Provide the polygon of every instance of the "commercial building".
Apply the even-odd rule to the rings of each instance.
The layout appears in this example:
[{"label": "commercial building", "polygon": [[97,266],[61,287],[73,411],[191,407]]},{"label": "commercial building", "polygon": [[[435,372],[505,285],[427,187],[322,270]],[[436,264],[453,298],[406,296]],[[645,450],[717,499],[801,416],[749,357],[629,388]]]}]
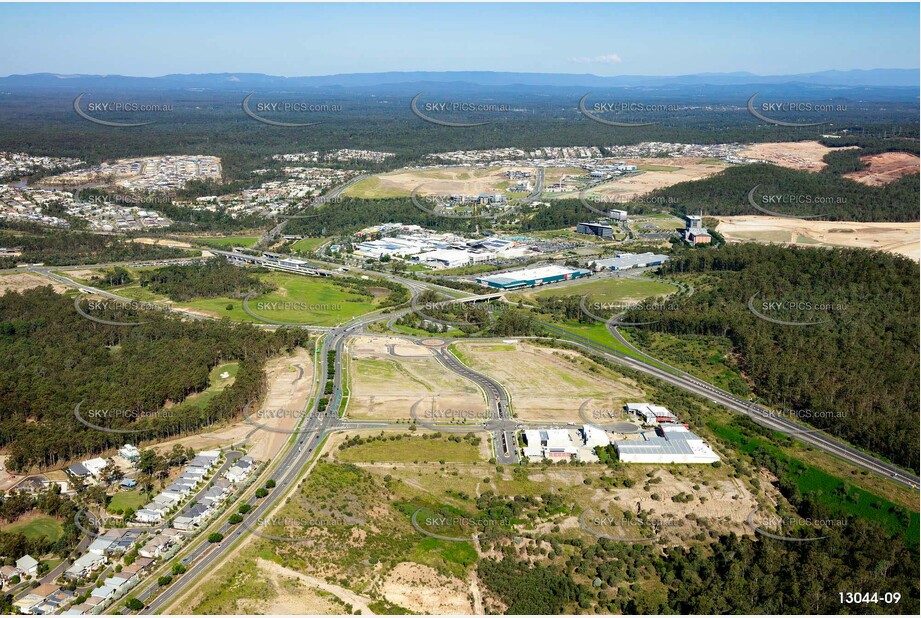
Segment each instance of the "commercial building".
[{"label": "commercial building", "polygon": [[673,424],[658,426],[655,431],[643,432],[640,440],[622,440],[613,442],[620,461],[628,463],[672,463],[701,464],[717,462],[721,459],[703,440],[683,425]]},{"label": "commercial building", "polygon": [[626,270],[634,268],[642,268],[660,265],[669,260],[669,256],[648,252],[641,254],[624,253],[619,254],[615,257],[591,261],[589,264],[595,271],[608,270]]},{"label": "commercial building", "polygon": [[524,435],[525,443],[524,456],[530,459],[570,459],[578,453],[577,449],[573,444],[568,431],[563,429],[548,429],[544,430],[525,430]]},{"label": "commercial building", "polygon": [[609,224],[594,222],[583,222],[577,224],[576,231],[578,233],[597,236],[604,239],[608,239],[613,238],[613,228]]},{"label": "commercial building", "polygon": [[699,244],[709,244],[712,240],[710,235],[702,223],[702,215],[686,215],[686,227],[684,231],[684,240],[694,245]]},{"label": "commercial building", "polygon": [[676,416],[667,407],[646,403],[626,403],[627,412],[634,415],[645,424],[652,426],[662,423],[674,423],[678,422]]},{"label": "commercial building", "polygon": [[623,210],[614,209],[610,209],[608,212],[608,216],[612,219],[616,221],[620,221],[624,222],[628,221],[628,215],[627,211]]},{"label": "commercial building", "polygon": [[453,268],[486,262],[495,259],[496,255],[491,252],[484,252],[474,253],[464,249],[437,249],[415,255],[412,260],[436,268]]},{"label": "commercial building", "polygon": [[604,430],[594,425],[584,424],[581,431],[583,437],[584,445],[589,448],[593,448],[601,446],[606,446],[610,444],[610,439]]},{"label": "commercial building", "polygon": [[590,276],[592,271],[557,265],[549,265],[540,267],[525,269],[480,277],[475,280],[483,286],[506,290],[537,286]]}]

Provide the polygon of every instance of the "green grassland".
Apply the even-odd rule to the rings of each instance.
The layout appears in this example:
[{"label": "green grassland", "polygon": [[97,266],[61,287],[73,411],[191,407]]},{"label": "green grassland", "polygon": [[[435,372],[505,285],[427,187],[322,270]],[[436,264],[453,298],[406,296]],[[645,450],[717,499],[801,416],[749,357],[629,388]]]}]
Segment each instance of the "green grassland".
[{"label": "green grassland", "polygon": [[666,295],[676,292],[678,288],[672,284],[661,281],[609,277],[601,279],[591,279],[583,283],[572,284],[561,287],[531,290],[521,293],[526,298],[535,298],[555,296],[578,296],[589,295],[592,301],[611,303],[630,300],[640,300],[652,297]]},{"label": "green grassland", "polygon": [[308,253],[314,251],[319,247],[330,240],[328,237],[317,237],[315,238],[304,238],[294,242],[291,246],[292,251]]},{"label": "green grassland", "polygon": [[[254,314],[266,319],[262,320],[244,311],[241,300],[224,297],[201,299],[175,304],[176,307],[201,310],[237,321],[251,322],[278,321],[309,325],[332,326],[376,309],[386,297],[369,298],[355,293],[326,279],[275,272],[260,274],[259,278],[276,286],[274,291],[252,298],[249,302],[249,307]],[[260,303],[278,303],[274,308]]]},{"label": "green grassland", "polygon": [[409,196],[411,192],[394,187],[383,187],[380,178],[374,176],[361,180],[350,186],[343,192],[343,196],[361,199],[381,199],[405,197]]},{"label": "green grassland", "polygon": [[393,440],[377,441],[347,448],[339,452],[337,456],[339,460],[350,463],[371,462],[389,462],[398,463],[431,462],[470,463],[481,461],[478,448],[468,441],[455,442],[446,439],[426,438],[415,436]]},{"label": "green grassland", "polygon": [[252,236],[226,236],[224,237],[196,237],[187,239],[189,242],[218,249],[226,249],[236,247],[241,247],[248,248],[254,246],[258,241],[260,237]]},{"label": "green grassland", "polygon": [[107,507],[108,511],[113,513],[118,512],[123,512],[128,509],[138,510],[146,504],[149,500],[148,495],[140,491],[124,491],[116,493],[112,498]]},{"label": "green grassland", "polygon": [[20,521],[5,525],[1,528],[4,532],[21,534],[30,540],[37,540],[42,538],[46,538],[52,541],[58,540],[63,535],[63,528],[60,522],[52,517],[44,516],[38,516],[26,521]]},{"label": "green grassland", "polygon": [[[215,366],[209,373],[209,384],[208,388],[201,392],[192,395],[184,400],[183,405],[199,408],[203,407],[216,396],[233,383],[239,370],[239,362],[230,362]],[[220,376],[225,372],[229,374],[226,378]]]},{"label": "green grassland", "polygon": [[637,166],[637,171],[660,171],[669,172],[676,171],[682,169],[681,167],[673,166],[659,165],[649,164],[647,165],[643,165]]},{"label": "green grassland", "polygon": [[[763,451],[787,465],[790,471],[789,476],[801,493],[811,493],[821,505],[836,513],[877,521],[893,534],[901,534],[909,544],[916,547],[921,539],[921,518],[917,510],[907,510],[876,494],[847,482],[803,460],[809,461],[807,453],[795,454],[795,447],[780,447],[767,438],[757,436],[731,423],[709,420],[708,427],[719,438],[740,451],[750,455]],[[907,513],[907,522],[900,513]],[[782,439],[781,434],[775,434]]]}]

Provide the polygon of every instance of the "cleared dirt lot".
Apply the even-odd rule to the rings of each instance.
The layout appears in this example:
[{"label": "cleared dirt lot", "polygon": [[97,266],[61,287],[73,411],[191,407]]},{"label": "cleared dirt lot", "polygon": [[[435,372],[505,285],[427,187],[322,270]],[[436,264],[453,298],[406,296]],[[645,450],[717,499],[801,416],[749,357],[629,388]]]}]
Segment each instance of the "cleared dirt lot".
[{"label": "cleared dirt lot", "polygon": [[504,193],[508,183],[506,172],[510,170],[529,170],[534,173],[533,168],[521,167],[499,167],[481,168],[459,167],[446,167],[433,169],[402,170],[370,177],[357,183],[346,190],[344,194],[349,197],[374,199],[409,196],[418,186],[423,185],[419,191],[419,195],[444,195],[461,194],[470,196],[482,193]]},{"label": "cleared dirt lot", "polygon": [[901,254],[917,261],[921,258],[919,243],[921,236],[921,222],[867,222],[811,221],[765,216],[735,216],[731,217],[719,217],[718,230],[729,242],[750,241],[808,246],[833,246],[866,248]]},{"label": "cleared dirt lot", "polygon": [[808,141],[804,142],[787,142],[754,144],[750,145],[738,154],[742,157],[764,160],[777,165],[794,169],[812,171],[819,171],[826,167],[823,158],[828,152],[835,150],[815,141]]},{"label": "cleared dirt lot", "polygon": [[639,174],[616,179],[602,184],[587,193],[587,197],[604,200],[628,201],[644,194],[682,182],[698,180],[711,176],[724,170],[729,165],[715,160],[686,158],[666,159],[630,159],[628,163],[637,165],[642,170]]},{"label": "cleared dirt lot", "polygon": [[0,296],[10,291],[22,291],[33,288],[47,286],[51,286],[55,292],[60,293],[68,290],[67,286],[35,274],[29,273],[13,273],[9,274],[0,274]]},{"label": "cleared dirt lot", "polygon": [[908,153],[898,152],[888,152],[860,158],[862,162],[869,164],[869,168],[843,175],[845,177],[869,186],[881,186],[897,180],[903,176],[910,174],[917,174],[921,170],[920,159],[916,156]]},{"label": "cleared dirt lot", "polygon": [[600,368],[594,372],[589,369],[597,366],[575,352],[542,348],[523,342],[505,343],[461,343],[457,345],[462,361],[472,368],[497,380],[510,392],[514,416],[523,420],[581,423],[579,409],[589,399],[603,399],[611,402],[612,406],[619,409],[627,401],[635,401],[644,394],[635,382],[612,371]]},{"label": "cleared dirt lot", "polygon": [[447,410],[451,409],[486,413],[485,400],[475,384],[446,369],[435,359],[430,349],[398,338],[382,336],[355,337],[349,346],[351,394],[347,414],[355,419],[410,419],[412,406],[421,399],[425,399],[418,409],[420,416],[425,409]]}]

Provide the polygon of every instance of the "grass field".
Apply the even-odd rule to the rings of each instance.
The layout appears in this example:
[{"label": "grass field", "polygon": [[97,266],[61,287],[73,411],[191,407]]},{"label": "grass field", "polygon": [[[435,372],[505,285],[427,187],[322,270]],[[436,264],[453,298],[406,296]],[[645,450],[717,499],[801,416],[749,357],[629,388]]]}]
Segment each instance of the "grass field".
[{"label": "grass field", "polygon": [[[269,320],[311,325],[332,326],[376,309],[384,297],[371,299],[358,295],[323,278],[308,277],[276,272],[259,275],[262,280],[274,284],[277,289],[269,293],[258,296],[248,302],[252,312]],[[184,303],[177,303],[178,306],[201,310],[222,317],[227,317],[239,321],[257,322],[261,321],[244,311],[241,299],[219,298],[200,299]]]},{"label": "grass field", "polygon": [[910,545],[917,546],[921,538],[921,517],[917,511],[907,511],[907,522],[898,513],[900,508],[890,501],[860,487],[856,487],[816,467],[790,455],[787,450],[773,444],[767,439],[750,435],[737,427],[711,420],[707,425],[716,435],[744,453],[751,454],[760,450],[766,451],[779,460],[787,463],[792,470],[791,477],[801,492],[814,492],[817,501],[830,511],[877,521],[893,534],[902,534]]},{"label": "grass field", "polygon": [[602,279],[596,279],[560,287],[523,292],[522,296],[529,298],[536,298],[556,296],[578,296],[589,295],[592,301],[611,303],[625,301],[636,301],[651,297],[665,295],[676,292],[678,288],[672,284],[653,280],[642,280],[610,277]]},{"label": "grass field", "polygon": [[259,237],[253,236],[229,236],[227,237],[202,237],[188,238],[189,241],[197,244],[220,249],[225,249],[235,247],[239,247],[250,248],[258,242]]},{"label": "grass field", "polygon": [[113,496],[107,508],[108,511],[113,513],[130,509],[137,510],[144,506],[148,501],[148,496],[140,491],[122,491]]},{"label": "grass field", "polygon": [[60,522],[51,517],[45,516],[37,516],[21,521],[14,522],[1,528],[4,532],[21,534],[30,540],[37,540],[42,538],[46,538],[52,541],[59,539],[63,533],[63,528]]},{"label": "grass field", "polygon": [[[208,388],[201,392],[193,395],[185,399],[182,405],[198,407],[202,407],[226,388],[233,383],[239,369],[239,362],[230,362],[215,366],[211,371],[209,375],[209,384]],[[224,378],[220,375],[226,372],[229,376]]]},{"label": "grass field", "polygon": [[395,440],[378,441],[351,447],[339,452],[337,456],[339,460],[351,463],[372,463],[385,462],[390,463],[437,462],[441,461],[453,463],[473,463],[481,461],[478,448],[467,441],[456,442],[441,438],[433,438],[425,439],[420,437],[404,438]]},{"label": "grass field", "polygon": [[615,408],[644,395],[643,390],[633,381],[612,370],[602,368],[578,353],[545,348],[524,343],[502,344],[464,342],[456,344],[452,349],[457,350],[459,359],[474,370],[494,378],[505,387],[511,396],[512,412],[521,419],[552,422],[579,422],[579,408],[589,399],[603,399],[611,402]]},{"label": "grass field", "polygon": [[329,238],[321,237],[316,238],[304,238],[293,243],[291,249],[298,252],[304,252],[308,253],[314,251],[329,240]]}]

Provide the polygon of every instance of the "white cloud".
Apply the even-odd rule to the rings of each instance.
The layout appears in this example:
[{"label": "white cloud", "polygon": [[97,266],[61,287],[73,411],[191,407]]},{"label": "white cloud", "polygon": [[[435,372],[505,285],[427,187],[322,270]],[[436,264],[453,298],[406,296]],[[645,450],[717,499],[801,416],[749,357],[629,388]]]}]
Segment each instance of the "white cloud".
[{"label": "white cloud", "polygon": [[572,62],[584,64],[618,64],[622,62],[622,60],[620,56],[616,54],[606,54],[593,57],[587,57],[571,58]]}]

